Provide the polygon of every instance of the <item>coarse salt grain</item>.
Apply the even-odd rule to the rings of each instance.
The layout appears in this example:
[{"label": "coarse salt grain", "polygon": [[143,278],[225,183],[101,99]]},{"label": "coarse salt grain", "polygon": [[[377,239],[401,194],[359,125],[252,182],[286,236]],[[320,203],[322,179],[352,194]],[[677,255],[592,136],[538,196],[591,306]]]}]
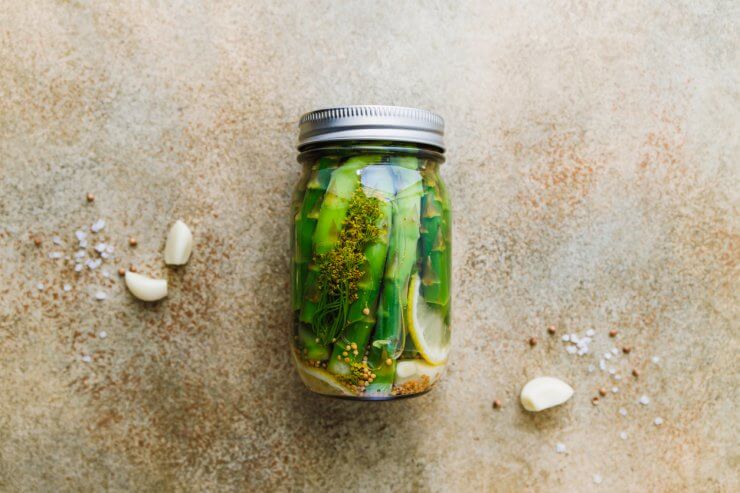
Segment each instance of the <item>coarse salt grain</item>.
[{"label": "coarse salt grain", "polygon": [[648,405],[650,402],[650,400],[648,396],[644,395],[642,395],[639,400],[638,402],[643,405]]},{"label": "coarse salt grain", "polygon": [[109,255],[108,254],[107,252],[104,252],[100,253],[101,258],[106,259],[107,259]]},{"label": "coarse salt grain", "polygon": [[38,290],[43,290],[45,286],[44,285],[43,283],[38,283],[36,286]]},{"label": "coarse salt grain", "polygon": [[617,387],[612,387],[611,392],[616,394],[617,393],[619,392],[619,388]]},{"label": "coarse salt grain", "polygon": [[653,356],[651,359],[653,363],[658,364],[660,362],[660,358],[657,356]]},{"label": "coarse salt grain", "polygon": [[95,294],[95,298],[100,301],[104,300],[107,298],[107,294],[105,292],[101,291],[97,291]]},{"label": "coarse salt grain", "polygon": [[660,417],[656,417],[654,420],[654,424],[657,426],[659,426],[663,424],[663,419]]},{"label": "coarse salt grain", "polygon": [[577,352],[577,348],[576,347],[571,345],[566,347],[566,351],[571,354],[573,354]]},{"label": "coarse salt grain", "polygon": [[86,256],[86,252],[84,250],[80,250],[76,252],[74,256],[76,257],[74,258],[81,258],[85,256]]},{"label": "coarse salt grain", "polygon": [[105,251],[107,245],[104,243],[97,243],[94,248],[96,252],[101,253]]},{"label": "coarse salt grain", "polygon": [[564,342],[569,342],[570,340],[570,336],[566,334],[567,335],[563,335],[561,339]]},{"label": "coarse salt grain", "polygon": [[82,248],[87,248],[88,246],[88,242],[85,240],[81,240],[79,243],[79,247]]},{"label": "coarse salt grain", "polygon": [[578,349],[578,355],[583,355],[588,353],[588,348],[582,348]]},{"label": "coarse salt grain", "polygon": [[61,252],[52,252],[49,254],[49,258],[54,259],[58,259],[62,257],[63,256]]},{"label": "coarse salt grain", "polygon": [[106,223],[104,220],[100,219],[93,223],[90,228],[92,232],[96,233],[103,229],[105,227]]},{"label": "coarse salt grain", "polygon": [[81,241],[85,239],[87,235],[86,233],[80,230],[79,230],[75,232],[75,235],[78,241]]},{"label": "coarse salt grain", "polygon": [[68,292],[72,289],[72,286],[69,284],[64,284],[63,287],[63,291]]},{"label": "coarse salt grain", "polygon": [[595,331],[592,329],[588,329],[586,332],[586,334],[587,336],[592,337],[594,334],[595,336]]},{"label": "coarse salt grain", "polygon": [[617,348],[613,347],[611,349],[611,353],[614,355],[618,355],[619,352]]},{"label": "coarse salt grain", "polygon": [[615,375],[616,374],[616,370],[615,368],[611,368],[610,367],[609,372],[611,375]]},{"label": "coarse salt grain", "polygon": [[620,407],[619,410],[619,414],[623,416],[627,416],[627,411],[624,407]]},{"label": "coarse salt grain", "polygon": [[578,344],[580,340],[576,334],[571,334],[570,341],[571,343]]},{"label": "coarse salt grain", "polygon": [[614,375],[614,379],[617,380],[621,380],[622,378],[622,376],[618,374],[616,375]]},{"label": "coarse salt grain", "polygon": [[57,236],[53,236],[55,237],[52,237],[52,242],[57,245],[61,245],[61,238]]},{"label": "coarse salt grain", "polygon": [[103,270],[102,273],[103,277],[108,278],[109,276],[109,272],[107,270]]},{"label": "coarse salt grain", "polygon": [[600,474],[594,474],[593,477],[593,481],[595,484],[599,484],[602,483],[603,478],[602,477]]},{"label": "coarse salt grain", "polygon": [[608,353],[604,353],[604,358],[608,360],[612,358],[612,354],[607,352]]},{"label": "coarse salt grain", "polygon": [[81,358],[82,361],[86,363],[90,363],[92,360],[91,356],[89,355],[83,355]]},{"label": "coarse salt grain", "polygon": [[595,371],[595,369],[594,365],[589,365],[587,369],[589,373],[593,373],[591,372]]},{"label": "coarse salt grain", "polygon": [[599,363],[599,367],[602,371],[606,370],[606,363],[604,359],[600,359]]},{"label": "coarse salt grain", "polygon": [[114,247],[111,245],[107,245],[106,248],[106,252],[109,253],[113,253],[114,251]]},{"label": "coarse salt grain", "polygon": [[623,440],[625,440],[629,437],[628,436],[627,432],[623,431],[619,433],[619,437]]},{"label": "coarse salt grain", "polygon": [[104,339],[107,337],[107,332],[105,331],[100,331],[98,335],[99,335],[99,338]]},{"label": "coarse salt grain", "polygon": [[566,452],[566,448],[565,444],[561,443],[557,443],[556,446],[556,452],[559,453],[564,453]]},{"label": "coarse salt grain", "polygon": [[82,271],[83,267],[83,265],[78,263],[79,264],[76,264],[74,269],[77,273],[78,272]]}]

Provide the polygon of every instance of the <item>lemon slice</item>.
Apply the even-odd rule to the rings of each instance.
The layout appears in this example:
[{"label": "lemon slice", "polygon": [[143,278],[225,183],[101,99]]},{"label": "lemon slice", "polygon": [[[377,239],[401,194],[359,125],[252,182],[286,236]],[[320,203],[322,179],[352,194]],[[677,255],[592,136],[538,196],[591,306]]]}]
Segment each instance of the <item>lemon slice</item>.
[{"label": "lemon slice", "polygon": [[321,368],[310,367],[301,362],[294,352],[294,357],[299,374],[304,384],[311,390],[317,393],[331,395],[354,395],[350,390],[340,383],[327,371]]},{"label": "lemon slice", "polygon": [[409,331],[415,346],[426,361],[433,365],[440,365],[446,362],[449,350],[450,333],[443,316],[438,310],[427,304],[421,295],[421,281],[417,273],[410,281],[407,308],[407,316]]}]

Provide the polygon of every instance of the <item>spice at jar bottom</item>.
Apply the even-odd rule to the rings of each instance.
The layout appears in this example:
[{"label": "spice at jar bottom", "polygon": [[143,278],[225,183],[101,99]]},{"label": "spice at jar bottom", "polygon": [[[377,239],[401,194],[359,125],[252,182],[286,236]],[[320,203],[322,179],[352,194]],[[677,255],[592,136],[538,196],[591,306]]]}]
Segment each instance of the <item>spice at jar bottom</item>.
[{"label": "spice at jar bottom", "polygon": [[440,379],[447,361],[451,332],[451,206],[439,169],[444,160],[443,121],[438,115],[419,109],[385,106],[350,106],[309,112],[300,119],[299,160],[304,172],[295,190],[293,203],[292,266],[293,354],[301,379],[310,390],[320,394],[365,400],[390,399],[424,393]]}]

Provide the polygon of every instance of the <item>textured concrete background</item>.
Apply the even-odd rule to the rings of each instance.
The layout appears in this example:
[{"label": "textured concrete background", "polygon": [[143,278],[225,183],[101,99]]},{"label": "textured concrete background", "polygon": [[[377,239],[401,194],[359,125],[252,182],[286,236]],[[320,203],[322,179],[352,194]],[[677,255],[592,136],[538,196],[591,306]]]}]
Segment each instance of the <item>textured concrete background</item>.
[{"label": "textured concrete background", "polygon": [[[738,491],[738,445],[738,163],[738,8],[734,2],[421,2],[118,2],[10,0],[0,10],[0,491],[591,491]],[[378,404],[335,401],[306,394],[292,368],[288,348],[288,240],[290,192],[299,175],[294,149],[299,114],[326,105],[363,102],[421,106],[441,113],[448,123],[449,161],[443,172],[455,202],[455,349],[447,377],[433,393],[417,399]],[[537,416],[524,413],[515,399],[526,379],[545,373],[566,379],[577,391],[569,404]],[[74,232],[101,218],[108,223],[91,241],[114,244],[116,258],[77,274],[72,260],[48,258],[54,251],[70,258],[77,249]],[[148,306],[133,300],[114,271],[128,264],[171,281],[169,299]],[[167,270],[160,260],[167,226],[178,217],[192,224],[197,246],[186,268]],[[592,353],[632,344],[633,352],[609,361],[623,380],[596,369],[599,357],[568,355],[559,334],[596,330]],[[597,388],[620,388],[592,407]],[[548,324],[558,325],[558,338],[545,334]],[[140,239],[136,249],[126,245],[130,234]],[[494,397],[503,400],[503,409],[491,409]],[[652,399],[646,407],[636,403],[642,394]],[[104,302],[93,299],[99,289],[109,296]]]}]

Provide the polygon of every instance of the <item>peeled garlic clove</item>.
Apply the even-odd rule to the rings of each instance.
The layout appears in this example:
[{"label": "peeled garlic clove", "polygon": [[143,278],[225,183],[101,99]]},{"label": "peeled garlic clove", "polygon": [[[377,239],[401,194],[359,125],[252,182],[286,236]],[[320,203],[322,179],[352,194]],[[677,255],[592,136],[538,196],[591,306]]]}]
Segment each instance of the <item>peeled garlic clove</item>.
[{"label": "peeled garlic clove", "polygon": [[167,296],[167,281],[163,280],[150,278],[146,276],[128,271],[125,274],[125,283],[130,292],[137,298],[144,301],[157,301]]},{"label": "peeled garlic clove", "polygon": [[520,396],[520,400],[523,406],[527,411],[536,412],[562,404],[568,400],[573,395],[574,391],[572,387],[558,378],[552,377],[538,377],[528,382],[522,389]]},{"label": "peeled garlic clove", "polygon": [[183,265],[187,263],[192,251],[193,237],[191,232],[187,225],[179,219],[173,225],[168,234],[164,254],[165,263],[169,265]]},{"label": "peeled garlic clove", "polygon": [[430,383],[434,383],[441,374],[444,368],[444,365],[438,366],[431,365],[421,360],[407,360],[405,361],[398,361],[396,368],[396,372],[394,380],[394,385],[401,385],[412,380],[420,379],[426,375],[429,379]]}]

